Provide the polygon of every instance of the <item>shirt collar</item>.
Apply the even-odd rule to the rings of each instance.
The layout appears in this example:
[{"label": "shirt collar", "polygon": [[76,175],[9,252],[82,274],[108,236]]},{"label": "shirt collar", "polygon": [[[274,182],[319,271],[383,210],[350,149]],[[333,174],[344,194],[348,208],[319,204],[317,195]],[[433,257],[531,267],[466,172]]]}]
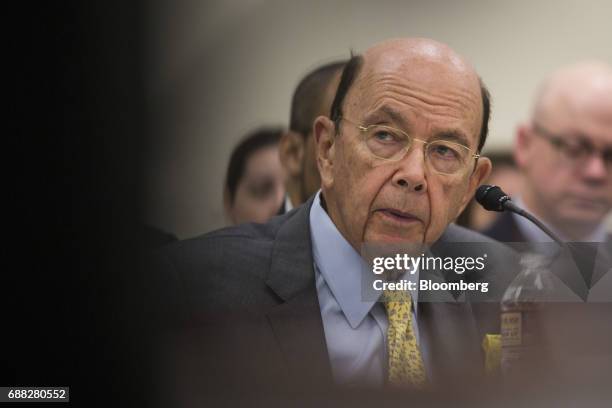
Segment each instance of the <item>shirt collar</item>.
[{"label": "shirt collar", "polygon": [[286,194],[284,204],[285,213],[291,211],[294,207],[292,202],[289,196],[289,194]]},{"label": "shirt collar", "polygon": [[310,227],[314,261],[352,328],[357,328],[375,304],[377,300],[362,300],[362,273],[367,270],[367,266],[359,254],[340,233],[331,219],[321,205],[320,199],[321,191],[316,194],[310,213]]},{"label": "shirt collar", "polygon": [[[310,213],[310,227],[314,261],[329,288],[352,328],[357,328],[376,303],[380,294],[376,297],[365,300],[362,296],[362,284],[371,284],[375,276],[369,271],[369,267],[357,252],[341,234],[321,204],[320,189],[314,200]],[[399,278],[416,281],[418,288],[419,274],[418,268],[412,276],[408,271]],[[415,317],[417,313],[418,289],[412,293],[412,299]]]}]

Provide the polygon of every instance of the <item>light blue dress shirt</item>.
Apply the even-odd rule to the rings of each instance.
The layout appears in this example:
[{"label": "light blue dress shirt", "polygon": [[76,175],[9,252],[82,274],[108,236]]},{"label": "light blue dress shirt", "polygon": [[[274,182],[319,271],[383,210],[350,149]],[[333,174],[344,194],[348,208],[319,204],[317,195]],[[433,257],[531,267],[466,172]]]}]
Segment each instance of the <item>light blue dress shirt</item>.
[{"label": "light blue dress shirt", "polygon": [[[310,226],[313,251],[316,286],[333,378],[339,385],[382,386],[385,382],[387,375],[387,334],[388,322],[384,305],[374,300],[362,300],[362,271],[367,267],[361,257],[341,234],[320,204],[320,190],[316,197],[310,210]],[[423,358],[426,371],[429,375],[429,357],[426,345],[419,342],[417,318],[417,296],[413,295],[413,326]],[[405,274],[401,279],[418,281],[418,271],[414,274]]]}]

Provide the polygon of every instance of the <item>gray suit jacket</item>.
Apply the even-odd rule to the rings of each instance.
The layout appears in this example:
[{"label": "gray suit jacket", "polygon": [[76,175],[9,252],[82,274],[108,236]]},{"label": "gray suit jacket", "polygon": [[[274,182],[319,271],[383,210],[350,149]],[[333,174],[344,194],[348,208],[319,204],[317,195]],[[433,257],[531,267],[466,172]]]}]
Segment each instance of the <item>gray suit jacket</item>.
[{"label": "gray suit jacket", "polygon": [[[170,364],[179,364],[168,372],[184,372],[183,381],[204,392],[214,392],[220,389],[260,391],[272,388],[290,389],[295,386],[328,387],[332,382],[323,326],[316,292],[309,224],[309,213],[313,197],[307,203],[263,225],[247,224],[220,230],[166,247],[161,254],[162,271],[166,280],[163,286],[171,299],[166,303],[173,316],[181,316],[180,332],[175,349],[181,356],[173,355]],[[482,374],[484,365],[481,343],[485,333],[499,333],[499,311],[497,302],[474,303],[449,301],[419,304],[419,329],[433,356],[436,378],[452,381],[458,379],[465,381]],[[480,242],[496,248],[498,263],[492,262],[486,276],[466,275],[464,279],[491,280],[499,265],[507,265],[515,254],[504,246],[481,235],[451,224],[440,240],[432,249],[434,253],[448,242]],[[512,277],[497,279],[500,285],[507,284]],[[437,274],[434,278],[442,282],[450,277]]]}]

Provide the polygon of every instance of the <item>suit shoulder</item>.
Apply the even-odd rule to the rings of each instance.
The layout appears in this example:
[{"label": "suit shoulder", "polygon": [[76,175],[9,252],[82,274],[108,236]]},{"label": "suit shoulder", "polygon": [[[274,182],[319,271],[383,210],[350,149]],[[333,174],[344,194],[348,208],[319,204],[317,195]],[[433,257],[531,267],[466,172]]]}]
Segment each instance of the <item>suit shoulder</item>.
[{"label": "suit shoulder", "polygon": [[502,247],[506,247],[502,243],[484,234],[461,226],[454,224],[450,224],[445,232],[443,236],[444,241],[451,242],[477,242],[484,243],[497,244]]},{"label": "suit shoulder", "polygon": [[240,267],[242,262],[253,265],[257,258],[264,259],[270,256],[270,252],[278,229],[277,225],[272,223],[264,224],[249,223],[220,229],[192,238],[170,244],[160,250],[160,254],[168,258],[179,270],[188,267],[196,267],[201,270],[224,269],[231,265],[231,267]]},{"label": "suit shoulder", "polygon": [[268,303],[273,300],[265,283],[272,263],[272,257],[279,229],[288,218],[288,213],[273,219],[265,224],[256,224],[252,223],[224,228],[193,238],[173,243],[157,251],[156,262],[161,263],[169,275],[175,276],[182,292],[194,310],[202,310],[211,307],[222,307],[253,303]]},{"label": "suit shoulder", "polygon": [[501,242],[497,241],[478,232],[466,228],[451,224],[443,236],[440,250],[456,257],[479,257],[486,258],[484,269],[472,271],[469,276],[474,281],[488,282],[488,292],[473,298],[482,301],[486,299],[498,301],[518,271],[519,253],[512,248]]},{"label": "suit shoulder", "polygon": [[258,246],[272,243],[275,240],[279,230],[287,220],[295,214],[295,210],[279,216],[272,217],[268,222],[263,224],[255,223],[246,223],[219,229],[200,235],[196,237],[176,242],[166,246],[161,251],[169,255],[179,253],[206,252],[211,249],[216,249],[220,248],[222,252],[226,253],[234,251],[251,253],[256,252],[243,247],[250,245]]},{"label": "suit shoulder", "polygon": [[518,227],[511,212],[504,212],[497,217],[493,222],[493,223],[483,230],[483,234],[501,242],[520,242],[525,241],[525,238],[518,228]]},{"label": "suit shoulder", "polygon": [[224,228],[201,235],[197,237],[175,242],[160,249],[158,253],[167,267],[171,267],[187,287],[219,288],[231,285],[238,286],[245,290],[249,288],[259,287],[266,278],[269,270],[276,237],[279,229],[290,215],[286,214],[275,218],[264,224],[250,223]]},{"label": "suit shoulder", "polygon": [[451,223],[441,238],[435,245],[442,248],[447,247],[453,247],[455,251],[459,250],[468,253],[478,253],[484,251],[489,253],[489,256],[494,255],[498,261],[512,259],[516,259],[517,253],[515,250],[503,243],[475,231]]}]

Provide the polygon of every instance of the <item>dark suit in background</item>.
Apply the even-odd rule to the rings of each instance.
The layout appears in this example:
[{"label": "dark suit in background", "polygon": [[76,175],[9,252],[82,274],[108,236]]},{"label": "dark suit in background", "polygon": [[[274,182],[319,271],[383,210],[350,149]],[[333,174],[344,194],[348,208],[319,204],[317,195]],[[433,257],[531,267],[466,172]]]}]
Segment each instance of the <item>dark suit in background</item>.
[{"label": "dark suit in background", "polygon": [[491,225],[482,232],[485,235],[501,242],[525,242],[526,238],[519,229],[511,212],[503,212]]},{"label": "dark suit in background", "polygon": [[[609,270],[612,265],[612,240],[608,234],[606,241],[601,243],[595,242],[568,242],[567,246],[571,251],[569,261],[574,272],[581,276],[587,290],[592,288]],[[552,242],[548,243],[534,243],[522,232],[513,214],[509,212],[504,212],[500,216],[483,234],[501,242],[513,243],[517,250],[522,252],[528,249],[536,251],[557,252],[561,249],[558,245]],[[553,271],[569,284],[569,279],[560,274],[560,269],[558,264]],[[579,288],[570,286],[575,292],[580,292]],[[585,293],[580,295],[585,299],[587,294]],[[558,262],[563,261],[559,257]],[[542,233],[543,238],[547,237]]]}]

